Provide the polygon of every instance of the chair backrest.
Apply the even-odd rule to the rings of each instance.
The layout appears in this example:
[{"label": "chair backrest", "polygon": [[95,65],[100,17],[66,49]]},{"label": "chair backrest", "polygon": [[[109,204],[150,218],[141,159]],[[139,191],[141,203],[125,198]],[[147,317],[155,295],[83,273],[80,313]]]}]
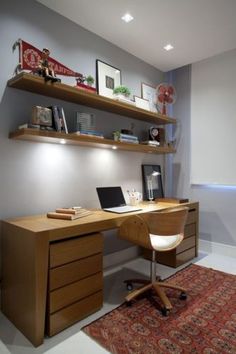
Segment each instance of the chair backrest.
[{"label": "chair backrest", "polygon": [[120,225],[120,226],[118,230],[118,237],[126,240],[143,247],[146,248],[151,248],[151,244],[149,236],[149,231],[148,226],[143,218],[139,215],[134,215],[129,217]]},{"label": "chair backrest", "polygon": [[180,207],[162,211],[152,212],[131,216],[124,221],[121,225],[118,232],[118,237],[129,241],[133,243],[148,249],[153,249],[151,243],[149,234],[154,234],[164,236],[168,236],[180,234],[183,234],[186,221],[188,213],[188,207]]},{"label": "chair backrest", "polygon": [[177,208],[173,208],[158,212],[152,212],[142,215],[143,220],[145,221],[148,226],[149,232],[151,234],[155,234],[164,236],[168,236],[172,235],[181,234],[184,232],[184,228],[186,221],[188,213],[188,207],[179,207]]}]

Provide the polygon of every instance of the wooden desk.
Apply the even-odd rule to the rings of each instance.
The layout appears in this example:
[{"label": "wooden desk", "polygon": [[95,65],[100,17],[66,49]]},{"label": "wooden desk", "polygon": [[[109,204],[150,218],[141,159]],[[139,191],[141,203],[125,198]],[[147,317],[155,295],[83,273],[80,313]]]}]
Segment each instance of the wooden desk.
[{"label": "wooden desk", "polygon": [[[54,334],[78,320],[99,309],[102,305],[102,267],[101,262],[102,254],[101,231],[118,228],[123,220],[131,215],[130,213],[122,214],[116,214],[94,209],[94,214],[72,221],[53,219],[49,219],[45,215],[24,217],[2,221],[3,276],[2,285],[2,311],[31,342],[35,347],[43,343],[45,327],[49,327],[47,333]],[[150,211],[161,210],[176,206],[176,204],[164,203],[142,203],[143,210],[136,213],[145,213]],[[85,269],[89,274],[80,274],[78,282],[74,282],[73,275],[77,270]],[[60,308],[65,308],[67,299],[77,307],[68,306],[66,314],[56,310]],[[81,298],[85,299],[85,303],[80,303],[73,295],[81,292]],[[63,288],[67,279],[66,274],[72,277],[68,284]],[[185,205],[198,207],[198,203],[186,203]],[[74,316],[75,310],[80,312],[76,320]],[[91,278],[89,283],[84,280],[87,275]],[[65,321],[57,328],[56,324],[62,320]],[[89,293],[84,293],[84,289],[89,289]],[[68,322],[64,319],[68,315]],[[74,254],[78,255],[76,260]],[[92,273],[92,268],[96,269]]]}]

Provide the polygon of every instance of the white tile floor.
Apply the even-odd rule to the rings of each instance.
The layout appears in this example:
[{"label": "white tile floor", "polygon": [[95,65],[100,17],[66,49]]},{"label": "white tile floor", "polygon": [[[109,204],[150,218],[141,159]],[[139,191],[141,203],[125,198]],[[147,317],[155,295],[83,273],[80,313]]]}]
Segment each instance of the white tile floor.
[{"label": "white tile floor", "polygon": [[[43,354],[104,354],[108,352],[102,348],[82,332],[80,330],[83,326],[98,318],[107,312],[118,306],[123,301],[126,290],[122,281],[128,277],[148,275],[149,271],[149,262],[141,258],[139,258],[105,272],[104,277],[104,307],[99,311],[67,329],[52,338],[45,338],[44,344],[35,349],[31,344],[14,326],[5,316],[0,313],[0,354]],[[222,256],[217,254],[207,254],[201,253],[199,257],[193,260],[194,263],[220,270],[236,275],[236,263],[234,258]],[[177,271],[175,269],[160,265],[158,265],[158,272],[164,279]]]}]

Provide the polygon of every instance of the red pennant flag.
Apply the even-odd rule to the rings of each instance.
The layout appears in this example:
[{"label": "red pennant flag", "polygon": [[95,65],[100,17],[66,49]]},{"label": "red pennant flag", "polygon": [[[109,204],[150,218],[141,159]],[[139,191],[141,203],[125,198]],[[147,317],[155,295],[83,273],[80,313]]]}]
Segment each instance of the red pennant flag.
[{"label": "red pennant flag", "polygon": [[[15,45],[14,44],[14,48],[18,43],[19,45],[19,49],[20,61],[19,66],[21,70],[30,70],[35,71],[35,70],[38,66],[39,61],[41,58],[41,51],[30,44],[20,39],[19,39]],[[56,74],[60,75],[76,77],[80,77],[84,75],[81,74],[73,71],[57,61],[50,57],[49,58],[49,62],[52,68]]]}]

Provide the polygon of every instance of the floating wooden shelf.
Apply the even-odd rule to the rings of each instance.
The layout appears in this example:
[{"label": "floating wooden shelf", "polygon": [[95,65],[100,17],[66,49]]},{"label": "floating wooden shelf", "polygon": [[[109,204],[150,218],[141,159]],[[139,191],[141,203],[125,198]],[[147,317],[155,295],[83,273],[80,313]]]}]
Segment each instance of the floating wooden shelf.
[{"label": "floating wooden shelf", "polygon": [[66,101],[91,107],[101,110],[106,111],[144,121],[153,123],[157,125],[172,124],[176,124],[176,119],[168,117],[159,113],[155,113],[121,102],[99,95],[82,90],[63,83],[55,83],[47,82],[42,78],[28,73],[22,72],[8,81],[8,86],[19,89],[28,91],[46,96],[52,97]]},{"label": "floating wooden shelf", "polygon": [[145,145],[139,144],[127,143],[115,141],[109,139],[105,139],[94,137],[86,136],[82,136],[74,134],[68,134],[51,131],[45,131],[34,129],[20,129],[15,132],[10,133],[9,136],[10,139],[24,140],[25,141],[40,142],[75,145],[85,146],[99,148],[105,148],[116,149],[135,152],[144,153],[153,153],[157,154],[174,153],[176,152],[174,148],[166,146],[160,147],[153,147]]}]

